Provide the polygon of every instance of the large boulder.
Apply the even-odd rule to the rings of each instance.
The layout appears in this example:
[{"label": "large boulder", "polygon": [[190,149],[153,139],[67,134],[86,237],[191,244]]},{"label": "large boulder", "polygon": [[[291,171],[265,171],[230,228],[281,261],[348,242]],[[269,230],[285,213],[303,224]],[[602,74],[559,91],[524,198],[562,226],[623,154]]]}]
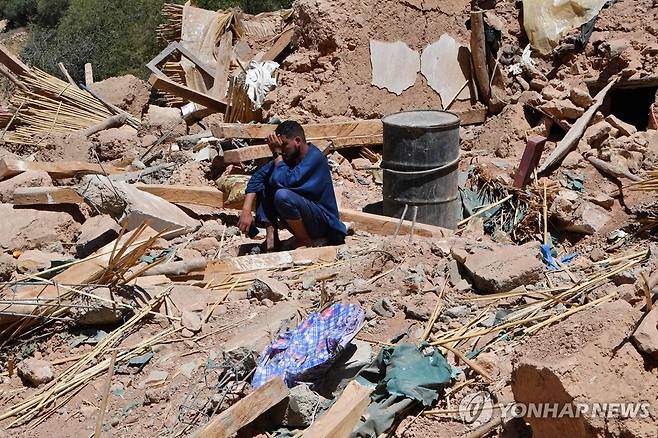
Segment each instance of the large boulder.
[{"label": "large boulder", "polygon": [[29,170],[13,177],[0,182],[0,203],[13,203],[13,195],[16,188],[23,187],[29,187],[52,186],[52,180],[48,173],[44,171],[37,171]]},{"label": "large boulder", "polygon": [[90,175],[83,178],[77,192],[89,203],[103,213],[109,214],[125,224],[129,230],[134,229],[146,222],[156,231],[167,231],[166,238],[172,238],[193,231],[200,226],[200,222],[189,217],[183,210],[171,203],[155,195],[142,191],[127,183],[112,181],[107,177],[102,175]]},{"label": "large boulder", "polygon": [[[648,368],[645,360],[632,344],[628,341],[641,314],[623,300],[603,304],[590,310],[585,310],[556,325],[543,330],[523,344],[517,350],[512,377],[512,389],[516,403],[545,403],[567,405],[575,412],[577,404],[634,402],[648,402],[653,408],[658,402],[658,379],[655,366]],[[637,417],[631,418],[615,415],[609,417],[601,416],[582,415],[577,418],[539,418],[530,415],[524,419],[532,426],[534,436],[546,438],[559,437],[638,437],[656,436],[655,419]]]},{"label": "large boulder", "polygon": [[541,279],[544,268],[544,264],[538,259],[539,249],[535,242],[521,246],[496,246],[478,251],[472,254],[466,255],[463,261],[463,266],[471,278],[476,289],[482,293],[497,293],[511,290],[518,286],[531,284]]},{"label": "large boulder", "polygon": [[38,249],[56,241],[72,241],[79,226],[68,213],[53,211],[46,211],[24,208],[17,208],[9,204],[0,204],[0,217],[4,218],[0,231],[0,249],[11,250]]},{"label": "large boulder", "polygon": [[150,87],[142,80],[132,75],[124,75],[126,76],[112,77],[93,84],[89,87],[101,97],[110,103],[126,111],[139,119],[141,119],[143,113],[148,103],[150,95]]},{"label": "large boulder", "polygon": [[632,340],[638,349],[658,361],[658,307],[654,307],[645,317],[635,331],[632,337]]}]

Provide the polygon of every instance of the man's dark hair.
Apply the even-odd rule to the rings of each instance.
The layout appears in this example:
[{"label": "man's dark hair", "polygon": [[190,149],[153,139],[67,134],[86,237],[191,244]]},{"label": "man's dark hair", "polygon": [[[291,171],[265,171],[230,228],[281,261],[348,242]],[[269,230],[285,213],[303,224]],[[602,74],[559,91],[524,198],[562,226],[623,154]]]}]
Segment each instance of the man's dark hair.
[{"label": "man's dark hair", "polygon": [[275,130],[275,133],[278,135],[284,136],[288,138],[301,137],[306,142],[305,134],[303,129],[301,125],[295,121],[289,120],[283,122],[279,124]]}]

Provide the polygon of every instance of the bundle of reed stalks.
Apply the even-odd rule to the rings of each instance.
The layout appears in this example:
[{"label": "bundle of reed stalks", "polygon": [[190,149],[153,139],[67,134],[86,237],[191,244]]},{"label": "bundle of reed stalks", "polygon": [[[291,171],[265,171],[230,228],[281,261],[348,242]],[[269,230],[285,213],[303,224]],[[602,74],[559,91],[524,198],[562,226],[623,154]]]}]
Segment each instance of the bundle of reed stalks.
[{"label": "bundle of reed stalks", "polygon": [[165,3],[163,6],[161,14],[164,22],[157,27],[156,31],[156,35],[158,42],[165,45],[174,42],[179,41],[181,38],[183,19],[183,15],[184,5]]},{"label": "bundle of reed stalks", "polygon": [[[55,133],[69,133],[84,129],[99,123],[116,113],[86,91],[37,69],[33,69],[32,74],[20,77],[26,88],[18,88],[11,102],[16,111],[5,131],[3,140],[14,143],[29,144],[39,144],[40,136]],[[130,115],[129,124],[134,125],[140,123]],[[15,131],[5,132],[10,128],[15,126]]]},{"label": "bundle of reed stalks", "polygon": [[633,191],[658,191],[658,170],[653,170],[648,172],[648,178],[628,185],[624,187]]}]

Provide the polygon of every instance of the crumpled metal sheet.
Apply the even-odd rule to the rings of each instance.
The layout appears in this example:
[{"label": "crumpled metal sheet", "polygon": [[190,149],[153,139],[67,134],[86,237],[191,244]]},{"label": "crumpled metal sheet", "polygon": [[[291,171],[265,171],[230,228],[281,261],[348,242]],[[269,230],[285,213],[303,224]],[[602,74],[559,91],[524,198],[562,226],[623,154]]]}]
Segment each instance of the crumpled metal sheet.
[{"label": "crumpled metal sheet", "polygon": [[560,38],[569,31],[586,23],[597,16],[608,0],[523,0],[524,28],[532,47],[544,55],[548,55],[559,42]]}]

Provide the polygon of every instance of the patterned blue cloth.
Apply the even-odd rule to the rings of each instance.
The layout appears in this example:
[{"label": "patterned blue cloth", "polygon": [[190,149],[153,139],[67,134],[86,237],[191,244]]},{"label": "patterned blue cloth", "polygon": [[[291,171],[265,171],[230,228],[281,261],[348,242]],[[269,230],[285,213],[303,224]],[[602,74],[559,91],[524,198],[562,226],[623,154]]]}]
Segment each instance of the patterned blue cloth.
[{"label": "patterned blue cloth", "polygon": [[324,374],[333,361],[350,342],[362,327],[364,320],[364,312],[359,306],[352,304],[334,304],[320,313],[314,313],[310,315],[294,329],[283,334],[264,350],[260,357],[252,382],[253,388],[258,388],[275,376],[280,376],[289,388],[301,382],[316,383]]}]

